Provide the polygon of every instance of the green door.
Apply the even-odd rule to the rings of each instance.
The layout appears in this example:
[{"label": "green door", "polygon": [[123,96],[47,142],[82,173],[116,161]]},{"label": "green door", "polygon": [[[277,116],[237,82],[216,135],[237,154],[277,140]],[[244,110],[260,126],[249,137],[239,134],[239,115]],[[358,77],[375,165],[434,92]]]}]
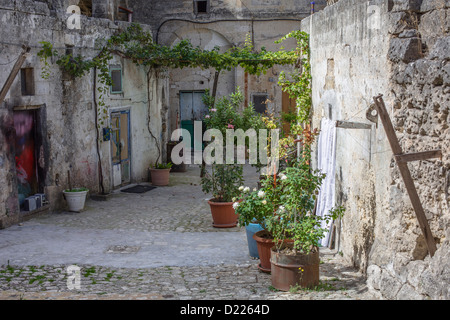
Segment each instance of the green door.
[{"label": "green door", "polygon": [[181,127],[182,129],[186,129],[190,134],[191,138],[191,149],[195,151],[203,149],[203,140],[202,142],[203,133],[199,135],[199,139],[196,139],[194,132],[194,121],[203,121],[204,118],[208,111],[208,109],[202,100],[202,96],[204,95],[205,91],[181,91],[180,94],[180,105]]}]

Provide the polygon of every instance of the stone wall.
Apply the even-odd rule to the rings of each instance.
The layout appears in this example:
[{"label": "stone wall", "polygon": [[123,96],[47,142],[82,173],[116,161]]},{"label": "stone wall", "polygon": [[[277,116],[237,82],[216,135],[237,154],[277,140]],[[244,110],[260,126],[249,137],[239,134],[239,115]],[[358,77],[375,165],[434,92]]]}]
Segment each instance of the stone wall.
[{"label": "stone wall", "polygon": [[[226,50],[234,46],[243,46],[247,36],[250,36],[254,46],[258,51],[262,46],[269,50],[278,50],[281,45],[275,45],[274,41],[279,39],[291,31],[299,29],[301,20],[311,14],[310,1],[288,1],[282,0],[260,1],[241,1],[231,0],[209,1],[208,13],[195,14],[194,1],[186,1],[178,0],[167,2],[155,1],[135,1],[128,3],[135,12],[133,16],[136,21],[149,24],[153,27],[155,41],[161,44],[170,46],[183,39],[190,39],[194,46],[198,46],[205,49],[213,49],[216,45],[222,50]],[[245,98],[246,105],[251,102],[253,94],[267,94],[268,98],[267,110],[278,115],[282,112],[282,92],[277,82],[279,73],[287,68],[273,67],[266,75],[254,76],[245,73],[239,66],[230,72],[222,72],[219,77],[217,92],[218,97],[229,94],[239,87]],[[177,128],[177,117],[180,113],[179,93],[183,91],[202,91],[208,89],[212,92],[215,74],[215,69],[203,70],[199,69],[170,70],[169,111],[168,125],[170,133]],[[315,1],[315,11],[321,10],[326,5],[324,1]],[[283,46],[290,49],[295,43],[291,41],[286,41]]]},{"label": "stone wall", "polygon": [[[314,115],[313,126],[320,127],[320,120],[324,117],[339,120],[371,124],[372,129],[337,129],[336,188],[336,203],[346,206],[346,213],[341,222],[338,248],[350,262],[367,274],[369,286],[382,297],[390,299],[449,299],[449,272],[449,177],[448,170],[450,163],[449,126],[449,48],[448,1],[369,1],[341,0],[302,22],[302,29],[311,34]],[[382,94],[404,153],[442,149],[443,159],[410,162],[409,166],[438,249],[434,256],[430,257],[409,198],[380,121],[377,126],[366,119],[366,112],[377,94]]]},{"label": "stone wall", "polygon": [[[122,66],[123,74],[123,93],[106,95],[105,102],[108,107],[107,121],[99,130],[99,141],[97,150],[97,130],[95,120],[96,110],[99,97],[94,98],[94,71],[88,72],[84,77],[75,79],[63,73],[54,60],[50,61],[50,76],[46,80],[41,76],[44,65],[36,54],[42,48],[41,41],[49,41],[60,54],[64,54],[67,50],[72,50],[74,55],[81,55],[86,58],[93,58],[98,52],[99,45],[111,35],[129,26],[128,22],[114,22],[108,19],[81,16],[81,29],[68,30],[66,22],[68,17],[64,8],[70,1],[64,3],[56,1],[41,2],[40,1],[0,1],[1,40],[0,63],[5,63],[0,72],[0,83],[4,83],[21,51],[21,45],[25,44],[31,46],[31,51],[22,68],[33,68],[34,88],[34,95],[23,95],[21,89],[22,81],[19,72],[0,110],[0,184],[2,188],[0,195],[0,227],[6,227],[21,220],[25,216],[24,212],[19,213],[15,156],[17,152],[15,145],[16,133],[14,129],[13,117],[14,111],[35,108],[41,123],[39,133],[42,137],[42,151],[39,155],[39,165],[42,171],[40,192],[44,192],[50,203],[50,210],[63,210],[65,206],[61,190],[68,188],[68,172],[70,172],[72,186],[83,186],[89,188],[92,194],[100,192],[100,179],[99,158],[102,164],[102,181],[106,193],[112,190],[111,142],[103,140],[103,128],[109,127],[109,117],[112,111],[130,110],[131,158],[131,182],[148,181],[148,166],[156,161],[158,154],[157,144],[162,147],[164,136],[162,119],[166,116],[163,106],[162,92],[168,88],[165,77],[151,72],[147,79],[147,70],[119,57],[115,56],[109,64]],[[156,140],[149,134],[149,126],[154,131]],[[150,89],[150,97],[147,92],[148,84]],[[143,25],[144,29],[151,31],[147,26]]]}]

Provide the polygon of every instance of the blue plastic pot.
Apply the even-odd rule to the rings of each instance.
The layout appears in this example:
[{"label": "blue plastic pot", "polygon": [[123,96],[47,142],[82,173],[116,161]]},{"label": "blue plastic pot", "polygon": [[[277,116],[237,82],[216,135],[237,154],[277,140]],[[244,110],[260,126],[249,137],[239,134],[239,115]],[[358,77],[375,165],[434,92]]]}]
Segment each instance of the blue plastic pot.
[{"label": "blue plastic pot", "polygon": [[253,235],[257,232],[264,229],[263,228],[260,224],[255,223],[251,223],[245,227],[246,229],[247,238],[248,242],[249,254],[250,256],[255,258],[259,258],[259,254],[258,253],[256,240],[253,239]]}]

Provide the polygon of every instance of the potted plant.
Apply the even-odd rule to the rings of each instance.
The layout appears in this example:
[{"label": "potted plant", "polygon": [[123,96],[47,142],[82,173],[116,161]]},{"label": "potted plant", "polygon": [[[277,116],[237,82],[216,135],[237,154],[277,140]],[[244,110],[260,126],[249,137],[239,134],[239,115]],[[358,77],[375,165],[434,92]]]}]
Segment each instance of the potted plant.
[{"label": "potted plant", "polygon": [[[208,202],[211,208],[211,212],[213,217],[213,226],[220,228],[236,227],[238,220],[238,216],[235,211],[238,202],[232,201],[240,196],[240,193],[243,189],[243,165],[239,164],[227,164],[226,159],[218,159],[222,162],[214,161],[209,168],[205,168],[204,174],[201,180],[202,186],[202,190],[206,193],[212,193],[213,197]],[[206,129],[214,129],[220,132],[222,137],[226,137],[227,130],[232,129],[236,130],[241,129],[245,131],[249,128],[254,128],[260,121],[260,115],[256,113],[251,106],[247,107],[241,112],[239,110],[241,104],[244,100],[243,96],[237,88],[236,92],[215,101],[212,97],[207,94],[203,97],[203,101],[209,107],[209,112],[205,117],[204,121]],[[222,155],[227,155],[225,150]]]},{"label": "potted plant", "polygon": [[86,188],[71,188],[63,190],[63,197],[64,197],[66,201],[68,206],[68,210],[72,212],[79,212],[83,210],[85,205],[87,194],[89,190]]},{"label": "potted plant", "polygon": [[164,164],[160,164],[156,163],[154,166],[149,169],[150,171],[152,184],[156,186],[166,186],[169,184],[170,172],[172,165],[171,161],[170,163]]},{"label": "potted plant", "polygon": [[274,245],[271,250],[271,265],[272,285],[279,290],[287,291],[292,287],[313,287],[319,284],[319,242],[328,230],[322,227],[322,223],[341,217],[344,211],[343,207],[338,207],[331,210],[329,215],[321,216],[314,215],[315,200],[325,175],[310,167],[310,147],[312,140],[312,134],[307,133],[307,142],[304,146],[303,154],[293,166],[285,169],[280,175],[280,179],[274,178],[275,190],[279,196],[280,202],[274,214],[266,218],[266,225],[274,239]]},{"label": "potted plant", "polygon": [[268,198],[264,189],[259,189],[255,188],[251,192],[249,187],[240,187],[241,194],[238,198],[242,200],[234,204],[236,212],[238,216],[239,225],[246,227],[246,232],[250,257],[260,258],[260,263],[257,267],[262,271],[266,272],[270,271],[270,249],[273,245],[272,240],[272,236],[267,231],[265,225],[265,220],[267,216],[273,214],[274,205],[272,200]]},{"label": "potted plant", "polygon": [[201,180],[202,186],[202,191],[206,193],[212,193],[212,198],[207,202],[210,206],[213,222],[213,226],[219,228],[228,228],[237,226],[238,217],[234,210],[236,206],[232,200],[239,195],[239,188],[243,183],[243,169],[242,165],[221,164],[211,164],[211,171],[207,170]]}]

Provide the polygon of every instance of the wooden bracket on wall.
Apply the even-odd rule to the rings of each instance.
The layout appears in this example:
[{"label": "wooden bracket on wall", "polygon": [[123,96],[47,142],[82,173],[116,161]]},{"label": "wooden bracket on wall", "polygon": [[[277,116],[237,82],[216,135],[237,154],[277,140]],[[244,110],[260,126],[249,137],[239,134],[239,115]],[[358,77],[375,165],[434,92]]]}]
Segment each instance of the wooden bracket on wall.
[{"label": "wooden bracket on wall", "polygon": [[22,48],[23,50],[12,69],[3,87],[0,92],[0,105],[2,104],[9,90],[12,85],[15,78],[20,70],[22,65],[26,59],[31,49],[31,48],[27,46],[23,46]]},{"label": "wooden bracket on wall", "polygon": [[432,257],[437,249],[436,244],[431,231],[420,200],[417,193],[410,171],[407,164],[409,161],[422,160],[430,158],[436,158],[442,156],[441,150],[428,151],[416,153],[404,154],[402,150],[387,111],[381,94],[373,98],[375,102],[376,109],[381,120],[400,172],[403,179],[421,229],[425,239],[430,256]]},{"label": "wooden bracket on wall", "polygon": [[344,121],[336,121],[336,126],[337,128],[356,129],[371,129],[372,127],[372,125],[370,124],[354,122]]}]

